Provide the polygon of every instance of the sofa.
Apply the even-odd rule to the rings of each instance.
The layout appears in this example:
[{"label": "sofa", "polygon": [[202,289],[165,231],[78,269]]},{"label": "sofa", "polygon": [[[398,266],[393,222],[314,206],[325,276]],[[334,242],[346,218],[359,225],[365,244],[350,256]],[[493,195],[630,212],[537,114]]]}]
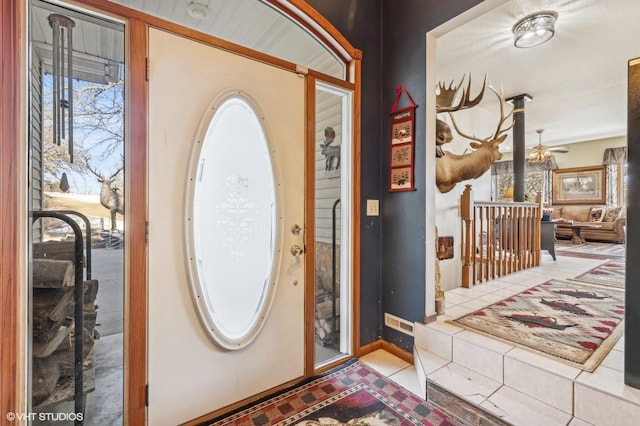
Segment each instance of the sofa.
[{"label": "sofa", "polygon": [[621,207],[610,207],[598,205],[565,205],[561,206],[553,206],[543,209],[543,213],[547,213],[551,214],[551,220],[556,224],[556,238],[561,239],[572,239],[573,233],[571,225],[598,225],[598,228],[585,228],[581,229],[581,236],[588,241],[598,241],[618,243],[625,243],[626,210]]}]

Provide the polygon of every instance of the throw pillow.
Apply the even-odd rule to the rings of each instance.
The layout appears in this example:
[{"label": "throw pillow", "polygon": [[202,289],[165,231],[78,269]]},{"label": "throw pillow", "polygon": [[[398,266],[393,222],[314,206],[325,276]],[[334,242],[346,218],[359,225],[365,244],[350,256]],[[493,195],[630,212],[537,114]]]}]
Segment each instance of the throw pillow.
[{"label": "throw pillow", "polygon": [[593,207],[590,212],[589,219],[590,222],[600,222],[603,220],[603,216],[604,210],[602,207]]},{"label": "throw pillow", "polygon": [[618,217],[620,213],[621,209],[621,207],[615,207],[613,208],[607,208],[602,220],[604,222],[614,222]]},{"label": "throw pillow", "polygon": [[557,218],[561,218],[562,216],[562,207],[550,207],[553,208],[553,216]]}]

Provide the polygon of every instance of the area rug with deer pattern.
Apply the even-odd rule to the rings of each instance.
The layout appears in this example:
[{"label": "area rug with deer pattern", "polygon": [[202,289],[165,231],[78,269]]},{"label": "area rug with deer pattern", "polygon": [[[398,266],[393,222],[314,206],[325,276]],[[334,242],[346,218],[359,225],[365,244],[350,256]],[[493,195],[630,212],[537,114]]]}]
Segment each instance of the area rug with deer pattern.
[{"label": "area rug with deer pattern", "polygon": [[625,262],[612,260],[608,260],[600,265],[572,279],[573,280],[606,286],[610,286],[622,289],[625,287]]},{"label": "area rug with deer pattern", "polygon": [[558,255],[584,258],[601,259],[617,259],[624,260],[626,253],[626,245],[613,243],[595,242],[590,241],[584,244],[576,244],[569,240],[557,240],[556,243],[555,250]]},{"label": "area rug with deer pattern", "polygon": [[593,371],[611,349],[623,332],[624,306],[624,292],[616,288],[553,279],[449,322],[466,329],[499,339],[509,344],[530,350],[587,371]]},{"label": "area rug with deer pattern", "polygon": [[405,425],[463,426],[462,422],[443,411],[433,403],[423,400],[380,374],[360,361],[354,360],[346,365],[314,379],[307,383],[270,397],[225,417],[201,424],[221,426],[226,425],[254,426],[263,425]]}]

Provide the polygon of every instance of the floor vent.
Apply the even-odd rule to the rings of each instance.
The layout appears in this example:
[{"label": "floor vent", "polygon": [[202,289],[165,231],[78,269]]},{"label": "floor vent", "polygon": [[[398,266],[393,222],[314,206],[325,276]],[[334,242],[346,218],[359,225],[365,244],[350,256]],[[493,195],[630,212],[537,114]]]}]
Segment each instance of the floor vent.
[{"label": "floor vent", "polygon": [[387,313],[385,313],[385,325],[408,335],[413,336],[414,334],[414,328],[413,323],[403,319]]}]

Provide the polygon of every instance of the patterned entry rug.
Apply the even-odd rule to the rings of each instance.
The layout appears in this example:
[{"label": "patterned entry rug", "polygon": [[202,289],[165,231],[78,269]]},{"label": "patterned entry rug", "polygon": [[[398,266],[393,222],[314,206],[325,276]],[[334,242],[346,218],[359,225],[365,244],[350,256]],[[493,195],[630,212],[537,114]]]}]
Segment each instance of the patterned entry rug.
[{"label": "patterned entry rug", "polygon": [[589,283],[615,287],[623,289],[625,286],[625,262],[612,260],[609,260],[604,263],[594,268],[587,272],[572,279],[572,280],[585,282]]},{"label": "patterned entry rug", "polygon": [[593,371],[611,349],[623,332],[624,304],[624,292],[615,288],[557,280],[551,280],[503,300],[451,321],[458,326],[502,340],[507,343],[533,351],[587,371]]},{"label": "patterned entry rug", "polygon": [[569,240],[559,240],[556,241],[555,247],[557,255],[586,258],[601,259],[624,259],[626,255],[626,245],[622,244],[595,242],[590,241],[584,244],[576,244]]},{"label": "patterned entry rug", "polygon": [[420,398],[384,377],[360,361],[355,360],[334,371],[316,378],[305,384],[278,394],[228,416],[205,424],[214,425],[244,425],[248,426],[269,425],[336,425],[406,425],[463,426],[462,422],[449,415],[433,404]]}]

